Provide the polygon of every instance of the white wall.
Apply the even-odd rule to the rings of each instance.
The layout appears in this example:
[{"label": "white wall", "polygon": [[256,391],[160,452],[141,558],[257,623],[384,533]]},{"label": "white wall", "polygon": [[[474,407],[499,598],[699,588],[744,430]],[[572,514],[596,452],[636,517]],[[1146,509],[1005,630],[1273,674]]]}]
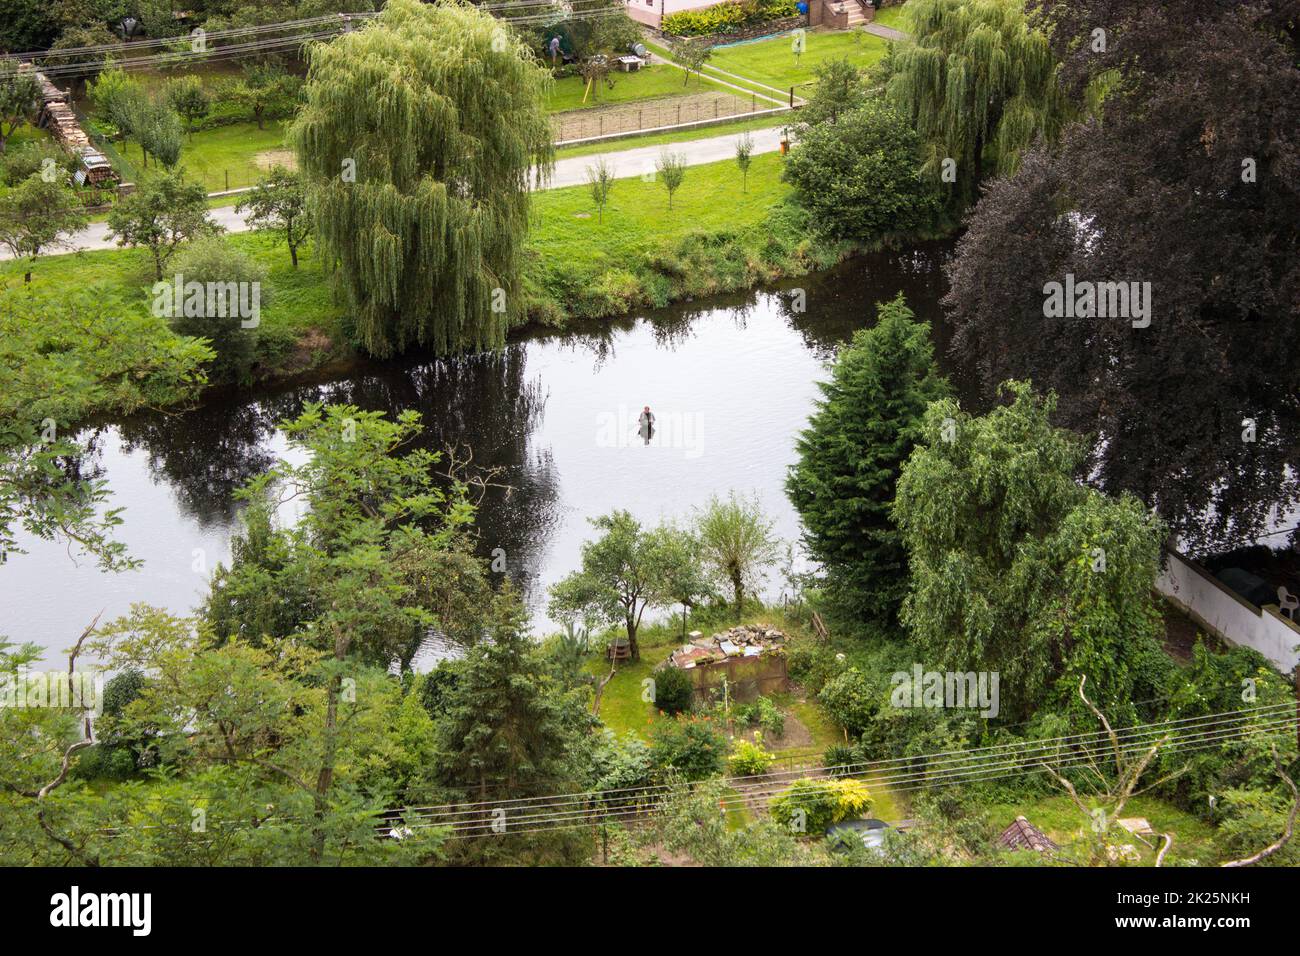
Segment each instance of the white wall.
[{"label": "white wall", "polygon": [[1291,671],[1299,662],[1300,628],[1279,612],[1276,604],[1258,608],[1223,585],[1206,570],[1182,555],[1169,553],[1167,566],[1157,579],[1157,589],[1202,626],[1232,644],[1250,647],[1260,652],[1284,672]]},{"label": "white wall", "polygon": [[626,0],[627,10],[630,17],[638,22],[658,28],[662,17],[686,10],[703,8],[715,5],[724,0],[649,0]]}]

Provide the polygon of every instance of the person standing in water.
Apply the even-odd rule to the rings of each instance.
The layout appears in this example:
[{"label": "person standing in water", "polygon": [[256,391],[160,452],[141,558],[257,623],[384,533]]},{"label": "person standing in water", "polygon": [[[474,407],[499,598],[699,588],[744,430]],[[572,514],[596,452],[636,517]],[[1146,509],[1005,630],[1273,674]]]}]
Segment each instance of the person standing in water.
[{"label": "person standing in water", "polygon": [[648,405],[643,408],[638,420],[639,424],[638,433],[643,439],[645,445],[648,445],[654,433],[654,428],[655,418]]}]

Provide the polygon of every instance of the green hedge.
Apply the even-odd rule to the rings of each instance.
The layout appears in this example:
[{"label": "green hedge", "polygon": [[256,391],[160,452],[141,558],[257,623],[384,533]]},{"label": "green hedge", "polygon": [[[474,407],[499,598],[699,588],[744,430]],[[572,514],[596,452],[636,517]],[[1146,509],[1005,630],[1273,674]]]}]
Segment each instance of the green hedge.
[{"label": "green hedge", "polygon": [[662,22],[662,30],[667,34],[686,37],[725,33],[763,22],[797,15],[796,0],[733,0],[729,2],[697,10],[682,11],[665,17]]}]

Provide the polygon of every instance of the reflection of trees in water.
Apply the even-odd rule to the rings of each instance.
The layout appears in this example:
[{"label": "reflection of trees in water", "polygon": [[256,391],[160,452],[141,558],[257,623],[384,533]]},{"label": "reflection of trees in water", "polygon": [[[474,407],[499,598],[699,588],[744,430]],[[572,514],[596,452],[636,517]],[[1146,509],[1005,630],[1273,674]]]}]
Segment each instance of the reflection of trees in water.
[{"label": "reflection of trees in water", "polygon": [[119,433],[126,451],[145,450],[154,479],[166,481],[174,490],[181,511],[203,526],[227,526],[233,521],[237,510],[233,497],[233,492],[274,463],[275,458],[267,446],[279,416],[258,402],[221,403],[185,413],[158,413],[133,417],[119,424]]}]

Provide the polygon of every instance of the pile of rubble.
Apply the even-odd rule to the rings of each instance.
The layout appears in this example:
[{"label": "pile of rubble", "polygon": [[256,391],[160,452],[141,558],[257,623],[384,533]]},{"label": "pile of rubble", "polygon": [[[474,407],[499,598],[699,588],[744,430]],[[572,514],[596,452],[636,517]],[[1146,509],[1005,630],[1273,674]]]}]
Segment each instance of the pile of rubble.
[{"label": "pile of rubble", "polygon": [[690,642],[672,654],[670,660],[673,666],[686,669],[733,657],[757,657],[770,650],[784,645],[787,639],[785,634],[779,630],[758,625],[740,625],[706,638],[699,631],[691,632]]}]

